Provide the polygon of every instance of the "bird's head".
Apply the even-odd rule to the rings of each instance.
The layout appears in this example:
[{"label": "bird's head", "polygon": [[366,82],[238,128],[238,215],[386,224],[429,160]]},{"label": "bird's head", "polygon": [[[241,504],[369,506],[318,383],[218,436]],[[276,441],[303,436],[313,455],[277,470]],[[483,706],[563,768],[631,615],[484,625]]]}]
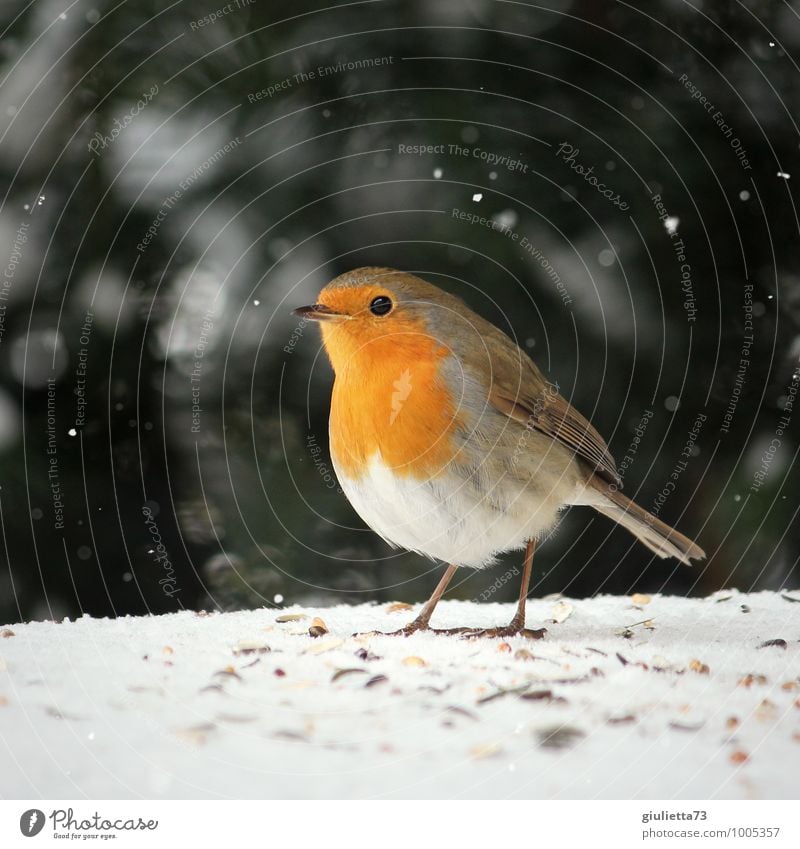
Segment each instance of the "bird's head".
[{"label": "bird's head", "polygon": [[442,356],[448,353],[444,340],[460,322],[456,319],[463,316],[464,306],[460,300],[429,283],[405,272],[384,268],[364,267],[339,276],[322,289],[315,304],[297,309],[294,314],[320,323],[325,347],[334,369],[338,373],[352,364],[378,363],[382,360],[394,360],[399,356],[423,359]]}]

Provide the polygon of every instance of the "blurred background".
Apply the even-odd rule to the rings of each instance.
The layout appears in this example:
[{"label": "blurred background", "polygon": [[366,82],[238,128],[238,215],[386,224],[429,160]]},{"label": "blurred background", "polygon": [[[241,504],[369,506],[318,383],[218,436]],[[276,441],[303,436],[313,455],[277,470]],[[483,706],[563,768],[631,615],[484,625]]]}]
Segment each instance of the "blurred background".
[{"label": "blurred background", "polygon": [[[406,268],[456,293],[515,338],[610,442],[630,496],[700,542],[710,557],[692,569],[659,560],[608,521],[576,507],[537,554],[533,595],[644,592],[704,594],[723,588],[776,589],[800,586],[798,500],[800,309],[797,206],[800,25],[796,5],[763,0],[734,3],[459,0],[372,0],[332,5],[238,0],[173,4],[5,0],[0,7],[0,519],[0,621],[307,603],[424,600],[439,576],[438,565],[387,546],[363,525],[339,491],[327,451],[327,414],[332,376],[315,329],[290,315],[335,275],[366,264]],[[515,553],[494,569],[460,575],[453,597],[477,598],[520,559]],[[492,600],[511,600],[517,591],[513,580],[493,593]]]}]

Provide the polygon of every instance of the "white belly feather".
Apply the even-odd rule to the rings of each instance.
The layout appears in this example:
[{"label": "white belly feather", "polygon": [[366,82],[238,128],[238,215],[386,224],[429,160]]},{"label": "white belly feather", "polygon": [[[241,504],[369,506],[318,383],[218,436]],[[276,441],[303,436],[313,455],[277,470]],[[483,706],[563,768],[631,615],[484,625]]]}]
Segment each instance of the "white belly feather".
[{"label": "white belly feather", "polygon": [[432,480],[421,481],[408,477],[395,475],[376,452],[371,459],[368,469],[358,480],[350,479],[337,467],[336,458],[332,457],[342,488],[356,511],[367,524],[390,544],[461,566],[478,568],[492,564],[499,552],[522,548],[529,539],[539,536],[556,522],[563,500],[554,492],[544,495],[504,481],[502,487],[504,508],[499,510],[496,498],[481,498],[469,483],[450,475],[444,475]]}]

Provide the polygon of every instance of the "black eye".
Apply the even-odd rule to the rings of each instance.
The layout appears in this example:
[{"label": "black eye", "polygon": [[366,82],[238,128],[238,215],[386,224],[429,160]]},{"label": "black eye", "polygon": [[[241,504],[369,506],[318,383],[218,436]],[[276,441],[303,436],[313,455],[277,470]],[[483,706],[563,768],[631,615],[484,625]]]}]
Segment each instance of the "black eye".
[{"label": "black eye", "polygon": [[371,301],[370,306],[370,311],[377,316],[383,316],[389,313],[393,306],[392,300],[386,296],[378,296]]}]

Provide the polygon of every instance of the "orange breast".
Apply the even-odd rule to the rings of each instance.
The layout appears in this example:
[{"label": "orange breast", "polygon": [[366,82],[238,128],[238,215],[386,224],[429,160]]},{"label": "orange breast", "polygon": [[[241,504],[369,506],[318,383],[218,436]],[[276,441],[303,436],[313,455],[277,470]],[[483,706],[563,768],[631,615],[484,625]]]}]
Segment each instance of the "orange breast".
[{"label": "orange breast", "polygon": [[425,334],[406,334],[373,339],[366,344],[341,352],[331,348],[331,341],[326,332],[326,343],[336,372],[330,416],[330,447],[339,469],[351,478],[358,479],[374,454],[379,451],[383,461],[398,475],[426,479],[442,474],[457,451],[452,433],[458,425],[457,414],[451,395],[442,382],[440,366],[448,352]]}]

